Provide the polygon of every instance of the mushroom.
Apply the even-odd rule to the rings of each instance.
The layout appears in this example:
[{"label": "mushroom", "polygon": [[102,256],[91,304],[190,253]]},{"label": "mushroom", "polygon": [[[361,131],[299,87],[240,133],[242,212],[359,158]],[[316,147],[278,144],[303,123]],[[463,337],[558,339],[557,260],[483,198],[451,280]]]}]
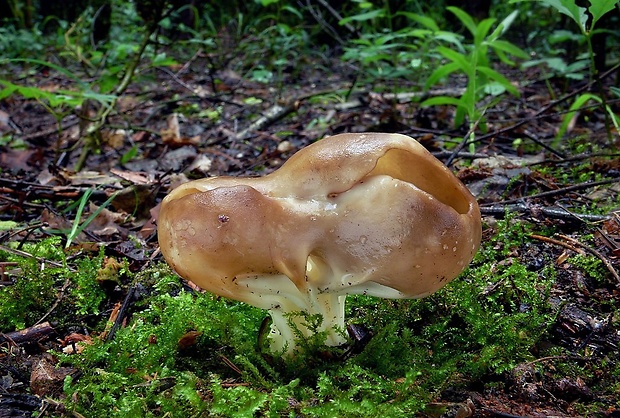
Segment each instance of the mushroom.
[{"label": "mushroom", "polygon": [[163,200],[158,221],[159,244],[166,260],[178,274],[210,292],[268,310],[272,318],[271,349],[289,354],[295,353],[295,326],[305,337],[311,334],[302,317],[293,313],[321,314],[323,320],[319,330],[326,332],[328,345],[336,346],[344,343],[344,308],[346,294],[361,294],[387,298],[419,298],[432,294],[463,271],[479,248],[481,237],[481,220],[478,204],[466,187],[439,161],[414,139],[401,134],[369,133],[358,134],[348,133],[329,137],[300,150],[277,170],[265,176],[256,178],[215,177],[191,181],[176,188]]}]

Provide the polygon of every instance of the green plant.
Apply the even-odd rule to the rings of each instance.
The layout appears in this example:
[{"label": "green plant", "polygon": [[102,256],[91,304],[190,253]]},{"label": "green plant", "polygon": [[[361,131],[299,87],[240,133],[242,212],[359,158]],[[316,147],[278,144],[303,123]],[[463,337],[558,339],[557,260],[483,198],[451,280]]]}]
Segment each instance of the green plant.
[{"label": "green plant", "polygon": [[85,190],[86,191],[79,200],[76,215],[73,222],[71,230],[67,234],[67,238],[65,248],[68,248],[76,238],[102,211],[104,209],[112,202],[119,192],[114,193],[101,205],[94,211],[89,216],[83,223],[81,220],[81,216],[85,206],[94,190],[93,188]]},{"label": "green plant", "polygon": [[[56,89],[52,91],[36,87],[22,86],[6,80],[0,81],[4,87],[0,92],[0,101],[14,94],[19,94],[29,99],[36,99],[57,121],[60,130],[60,121],[69,113],[81,108],[80,115],[83,121],[81,136],[81,153],[76,163],[76,171],[82,170],[89,154],[99,147],[100,131],[115,108],[117,101],[125,92],[137,72],[142,59],[148,51],[153,53],[151,66],[167,66],[176,62],[164,53],[154,51],[152,47],[153,37],[159,29],[160,20],[150,21],[141,26],[141,43],[135,43],[135,36],[114,37],[122,40],[111,42],[108,50],[92,48],[87,30],[91,30],[86,18],[88,10],[66,29],[63,37],[64,43],[59,54],[63,59],[68,59],[81,66],[82,70],[87,77],[95,77],[95,81],[89,82],[82,81],[83,75],[69,70],[65,66],[34,58],[17,58],[1,59],[0,63],[23,63],[50,68],[66,77],[76,84],[74,89]],[[136,19],[135,13],[122,16],[126,19]],[[122,11],[128,9],[127,4],[118,3]],[[88,113],[93,110],[94,116]]]},{"label": "green plant", "polygon": [[456,105],[455,125],[460,126],[467,116],[470,126],[470,136],[474,134],[475,126],[482,121],[485,111],[478,108],[482,98],[488,95],[497,96],[507,91],[512,94],[518,96],[520,91],[505,77],[491,67],[490,54],[491,49],[504,64],[515,65],[509,56],[520,58],[528,58],[527,54],[510,42],[499,39],[511,25],[517,15],[517,11],[513,11],[491,32],[496,19],[488,18],[476,24],[471,16],[459,8],[453,7],[446,8],[457,17],[472,36],[472,44],[464,44],[453,38],[449,39],[451,48],[444,46],[437,46],[436,51],[449,62],[440,66],[431,74],[426,83],[427,88],[454,73],[461,73],[466,76],[467,82],[464,94],[458,98],[443,96],[429,98],[422,103],[423,106],[440,105]]},{"label": "green plant", "polygon": [[[568,17],[576,24],[579,29],[581,37],[584,39],[587,46],[587,51],[590,79],[591,83],[597,76],[597,71],[595,63],[595,55],[592,40],[594,35],[602,30],[596,29],[596,23],[604,16],[613,10],[618,4],[618,0],[602,0],[590,2],[588,8],[579,6],[576,0],[537,0],[545,5],[554,9]],[[557,146],[563,137],[570,122],[575,116],[579,109],[591,100],[599,103],[603,108],[606,119],[608,136],[611,136],[611,130],[609,124],[610,120],[617,131],[620,124],[620,119],[607,103],[604,94],[595,95],[590,93],[584,93],[577,96],[564,117],[560,128],[552,145]],[[583,62],[578,61],[566,67],[564,71],[574,72],[575,68],[582,68],[585,66]],[[522,0],[511,0],[511,4]]]},{"label": "green plant", "polygon": [[[582,7],[578,5],[576,0],[537,0],[548,6],[569,17],[572,21],[576,23],[587,44],[590,62],[590,73],[593,78],[596,72],[592,42],[592,38],[597,32],[596,25],[599,20],[617,6],[619,0],[604,0],[592,1],[588,7]],[[522,0],[511,0],[510,3],[515,3]]]},{"label": "green plant", "polygon": [[[375,8],[370,2],[360,2],[361,13],[340,20],[341,25],[355,23],[362,28],[360,37],[352,41],[352,46],[346,46],[342,59],[348,61],[358,61],[374,82],[381,80],[398,78],[403,77],[420,81],[432,66],[432,45],[442,40],[454,42],[458,41],[458,35],[447,31],[442,31],[436,21],[429,17],[411,12],[401,11],[392,16],[387,5],[382,8]],[[409,24],[398,30],[391,30],[392,22],[394,18],[405,18]]]}]

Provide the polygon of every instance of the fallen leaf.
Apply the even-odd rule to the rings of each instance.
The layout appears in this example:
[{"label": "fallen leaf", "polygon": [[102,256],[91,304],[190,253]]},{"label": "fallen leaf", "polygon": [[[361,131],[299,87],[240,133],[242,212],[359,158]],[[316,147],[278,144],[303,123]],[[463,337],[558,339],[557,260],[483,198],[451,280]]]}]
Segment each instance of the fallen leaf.
[{"label": "fallen leaf", "polygon": [[181,350],[186,350],[193,346],[197,343],[197,338],[202,335],[202,332],[196,331],[190,331],[186,333],[179,339],[178,344],[178,348]]},{"label": "fallen leaf", "polygon": [[64,380],[68,376],[76,372],[77,369],[69,367],[56,367],[56,361],[49,355],[44,355],[33,365],[30,380],[30,388],[34,394],[43,397],[48,396],[55,397],[61,394]]}]

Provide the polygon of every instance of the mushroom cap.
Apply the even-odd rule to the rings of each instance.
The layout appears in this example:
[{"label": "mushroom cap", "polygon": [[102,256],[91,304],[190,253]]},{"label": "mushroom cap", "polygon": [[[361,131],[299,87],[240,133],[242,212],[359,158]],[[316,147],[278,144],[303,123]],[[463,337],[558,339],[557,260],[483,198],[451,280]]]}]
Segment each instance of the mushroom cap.
[{"label": "mushroom cap", "polygon": [[417,298],[433,293],[458,275],[469,263],[479,247],[481,238],[481,218],[476,200],[462,183],[439,161],[414,139],[400,134],[367,133],[335,135],[319,141],[299,151],[277,170],[263,177],[253,178],[214,177],[189,182],[177,188],[163,200],[158,221],[159,244],[164,257],[178,274],[210,292],[266,308],[273,308],[273,302],[261,303],[259,292],[275,295],[292,291],[342,294],[357,293],[396,298]]}]

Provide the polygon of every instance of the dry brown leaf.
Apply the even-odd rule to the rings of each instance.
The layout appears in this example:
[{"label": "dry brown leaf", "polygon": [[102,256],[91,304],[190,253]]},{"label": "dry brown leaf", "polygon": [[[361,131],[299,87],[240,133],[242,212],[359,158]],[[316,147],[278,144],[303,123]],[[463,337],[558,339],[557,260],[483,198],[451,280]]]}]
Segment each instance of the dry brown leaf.
[{"label": "dry brown leaf", "polygon": [[69,367],[56,367],[55,361],[51,355],[43,355],[38,361],[34,363],[30,378],[30,387],[33,393],[39,396],[51,396],[53,397],[61,393],[64,380],[67,376],[72,374],[77,370]]}]

